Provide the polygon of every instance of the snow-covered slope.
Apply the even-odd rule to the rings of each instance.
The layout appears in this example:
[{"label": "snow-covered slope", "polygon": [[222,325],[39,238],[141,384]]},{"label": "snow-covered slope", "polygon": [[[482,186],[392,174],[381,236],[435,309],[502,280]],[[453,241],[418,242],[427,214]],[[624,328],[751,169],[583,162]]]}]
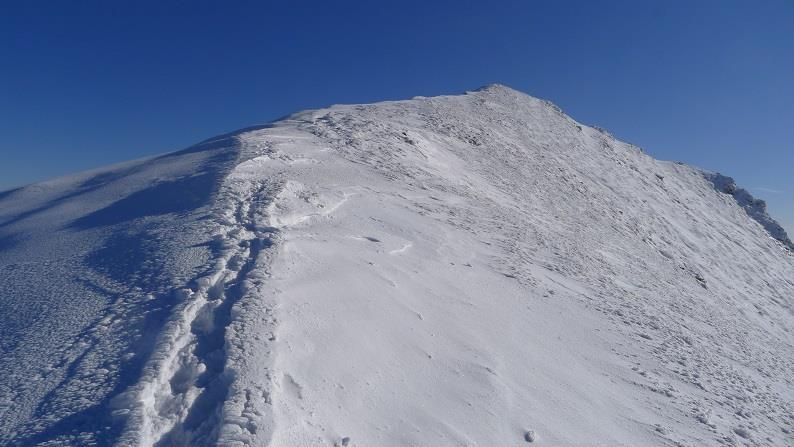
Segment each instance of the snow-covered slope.
[{"label": "snow-covered slope", "polygon": [[184,151],[38,184],[0,194],[0,444],[17,445],[501,446],[794,445],[794,259],[791,242],[759,202],[722,175],[655,159],[599,130],[575,122],[551,104],[498,85],[461,95],[331,108],[300,113],[274,123],[209,140]]}]

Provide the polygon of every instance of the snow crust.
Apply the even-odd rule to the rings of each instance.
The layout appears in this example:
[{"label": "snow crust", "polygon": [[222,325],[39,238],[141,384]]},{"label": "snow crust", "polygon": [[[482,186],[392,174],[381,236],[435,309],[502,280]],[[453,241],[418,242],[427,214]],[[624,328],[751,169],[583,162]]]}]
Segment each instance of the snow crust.
[{"label": "snow crust", "polygon": [[444,446],[509,445],[597,446],[740,445],[779,446],[794,445],[794,318],[794,260],[791,241],[762,205],[726,176],[652,158],[603,131],[577,123],[552,104],[494,84],[466,94],[305,111],[268,125],[218,137],[181,151],[0,193],[0,445]]}]

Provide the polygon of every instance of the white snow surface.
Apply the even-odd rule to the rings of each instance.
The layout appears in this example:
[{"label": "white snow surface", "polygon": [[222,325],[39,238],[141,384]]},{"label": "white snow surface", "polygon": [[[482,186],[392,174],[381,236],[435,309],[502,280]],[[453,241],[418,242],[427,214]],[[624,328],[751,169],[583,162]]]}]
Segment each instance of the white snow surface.
[{"label": "white snow surface", "polygon": [[208,140],[184,151],[97,170],[0,193],[0,445],[245,446],[794,446],[794,247],[760,202],[725,177],[682,164],[658,161],[601,130],[577,123],[552,104],[495,84],[463,95],[327,108],[299,113],[276,122]]}]

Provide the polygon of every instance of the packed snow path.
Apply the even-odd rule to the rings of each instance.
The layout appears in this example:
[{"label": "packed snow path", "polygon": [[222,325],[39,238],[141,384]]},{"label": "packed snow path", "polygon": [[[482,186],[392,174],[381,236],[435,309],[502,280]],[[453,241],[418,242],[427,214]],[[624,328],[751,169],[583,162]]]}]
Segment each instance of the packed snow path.
[{"label": "packed snow path", "polygon": [[0,445],[216,445],[299,446],[483,445],[624,446],[655,445],[793,445],[794,429],[794,259],[786,233],[765,212],[764,205],[724,177],[681,164],[657,161],[604,132],[573,121],[552,105],[497,85],[463,95],[331,108],[300,113],[275,123],[212,139],[184,151],[0,193],[0,369]]}]

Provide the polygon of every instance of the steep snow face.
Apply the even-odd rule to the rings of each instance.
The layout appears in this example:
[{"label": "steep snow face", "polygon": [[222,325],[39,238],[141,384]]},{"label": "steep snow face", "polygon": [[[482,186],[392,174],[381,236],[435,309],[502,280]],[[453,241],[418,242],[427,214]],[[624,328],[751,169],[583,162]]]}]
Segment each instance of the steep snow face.
[{"label": "steep snow face", "polygon": [[680,164],[657,161],[602,131],[576,123],[553,105],[501,86],[492,86],[464,95],[349,106],[300,113],[271,125],[224,136],[182,152],[23,188],[0,195],[0,369],[0,444],[40,444],[351,446],[398,445],[791,445],[794,441],[794,315],[794,257],[786,233],[766,214],[763,204],[736,187],[729,178]]}]

